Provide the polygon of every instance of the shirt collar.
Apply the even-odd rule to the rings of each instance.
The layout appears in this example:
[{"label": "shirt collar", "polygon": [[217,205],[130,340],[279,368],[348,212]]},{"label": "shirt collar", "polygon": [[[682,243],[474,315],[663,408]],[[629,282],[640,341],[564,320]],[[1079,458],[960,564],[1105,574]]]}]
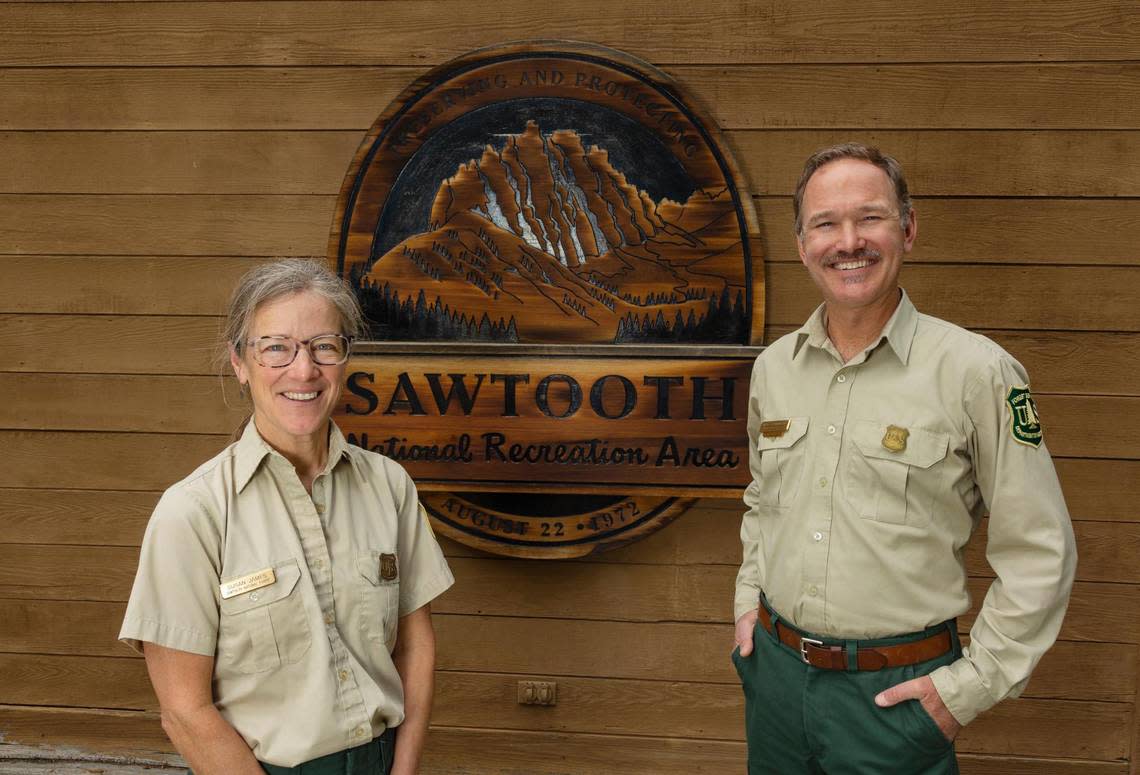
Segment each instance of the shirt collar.
[{"label": "shirt collar", "polygon": [[[879,336],[867,350],[875,349],[885,338],[902,364],[907,365],[918,321],[918,313],[905,291],[901,289],[901,297],[898,305]],[[819,349],[824,349],[829,342],[825,319],[825,304],[820,304],[806,322],[796,333],[796,341],[792,357],[796,358],[805,343]]]},{"label": "shirt collar", "polygon": [[[259,434],[251,416],[236,446],[235,482],[238,492],[242,491],[252,478],[266,457],[275,456],[283,457],[266,443]],[[329,444],[329,456],[322,474],[330,472],[342,458],[348,457],[359,474],[360,472],[354,457],[350,454],[349,445],[336,423],[330,421]]]}]

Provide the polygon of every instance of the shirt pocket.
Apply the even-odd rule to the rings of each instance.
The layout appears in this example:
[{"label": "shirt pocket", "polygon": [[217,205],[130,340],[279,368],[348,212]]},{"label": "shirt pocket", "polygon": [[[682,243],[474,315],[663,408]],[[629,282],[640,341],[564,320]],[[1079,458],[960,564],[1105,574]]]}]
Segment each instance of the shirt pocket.
[{"label": "shirt pocket", "polygon": [[275,669],[284,664],[297,663],[308,651],[311,644],[311,634],[301,590],[298,586],[301,572],[295,558],[273,565],[275,583],[221,601],[217,658],[219,672],[258,673]]},{"label": "shirt pocket", "polygon": [[761,455],[760,502],[771,508],[786,508],[792,504],[804,469],[806,444],[803,440],[809,427],[809,417],[793,417],[788,420],[788,429],[779,437],[766,437],[761,435],[758,441],[758,449]]},{"label": "shirt pocket", "polygon": [[357,555],[357,569],[361,577],[360,590],[360,598],[361,609],[360,626],[367,638],[374,642],[383,643],[389,651],[394,647],[396,635],[399,604],[399,574],[401,570],[396,559],[391,560],[396,564],[396,572],[393,578],[385,579],[381,573],[382,555],[396,558],[395,554],[374,550]]},{"label": "shirt pocket", "polygon": [[924,524],[928,521],[943,473],[943,466],[938,464],[945,459],[949,445],[949,434],[921,428],[909,427],[904,450],[892,451],[882,443],[892,425],[862,420],[854,423],[852,435],[855,450],[850,462],[851,500],[863,518],[894,524]]}]

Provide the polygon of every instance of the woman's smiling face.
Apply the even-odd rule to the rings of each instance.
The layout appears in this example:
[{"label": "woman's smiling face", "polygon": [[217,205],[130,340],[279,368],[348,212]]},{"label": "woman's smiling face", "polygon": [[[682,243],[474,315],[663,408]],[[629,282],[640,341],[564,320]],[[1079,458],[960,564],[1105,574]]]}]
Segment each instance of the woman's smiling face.
[{"label": "woman's smiling face", "polygon": [[323,444],[328,430],[327,423],[340,393],[347,364],[325,366],[314,363],[307,346],[300,346],[292,364],[278,368],[265,367],[255,361],[249,343],[267,335],[288,337],[298,342],[305,342],[321,334],[343,334],[343,324],[335,305],[313,291],[302,291],[265,302],[255,311],[246,344],[239,356],[231,350],[231,363],[240,382],[249,386],[254,409],[254,422],[262,438],[278,451],[292,450],[313,444]]}]

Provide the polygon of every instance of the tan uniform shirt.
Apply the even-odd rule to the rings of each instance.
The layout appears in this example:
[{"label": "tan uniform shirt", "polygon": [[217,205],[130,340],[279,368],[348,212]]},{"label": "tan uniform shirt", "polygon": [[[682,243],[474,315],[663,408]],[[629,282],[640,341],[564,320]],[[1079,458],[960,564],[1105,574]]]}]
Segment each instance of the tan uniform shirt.
[{"label": "tan uniform shirt", "polygon": [[970,608],[962,550],[987,508],[990,514],[987,557],[997,576],[986,596],[962,658],[931,676],[944,702],[959,722],[966,723],[1001,699],[1019,694],[1037,662],[1057,636],[1073,579],[1075,551],[1071,524],[1052,462],[1044,443],[1034,446],[1015,439],[1010,390],[1029,383],[1023,366],[990,340],[917,312],[906,294],[876,342],[845,365],[826,334],[822,305],[801,329],[779,339],[757,358],[751,382],[748,423],[753,481],[746,491],[741,534],[744,552],[735,592],[735,618],[756,607],[761,589],[775,609],[804,630],[835,637],[870,638],[910,633],[963,614]]},{"label": "tan uniform shirt", "polygon": [[453,584],[453,577],[418,502],[415,486],[399,464],[348,444],[335,424],[331,427],[328,463],[308,494],[290,463],[262,440],[251,421],[241,438],[163,494],[146,529],[138,571],[119,638],[139,650],[141,640],[215,658],[213,690],[216,706],[262,761],[286,767],[366,742],[404,719],[402,684],[390,656],[395,643],[398,618],[425,605]]}]

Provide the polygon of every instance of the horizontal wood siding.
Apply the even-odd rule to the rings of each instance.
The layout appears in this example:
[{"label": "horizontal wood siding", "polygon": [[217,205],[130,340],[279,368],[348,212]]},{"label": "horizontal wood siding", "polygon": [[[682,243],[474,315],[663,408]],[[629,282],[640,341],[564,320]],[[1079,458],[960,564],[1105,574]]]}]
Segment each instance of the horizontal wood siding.
[{"label": "horizontal wood siding", "polygon": [[[430,0],[370,2],[0,2],[0,449],[0,712],[0,767],[76,754],[58,772],[174,766],[141,658],[115,640],[147,519],[161,491],[222,447],[245,412],[218,360],[217,337],[229,290],[248,267],[279,256],[323,257],[340,184],[365,130],[392,98],[429,67],[470,49],[511,39],[558,36],[615,46],[648,60],[674,76],[723,130],[754,195],[766,265],[767,342],[796,328],[819,301],[791,239],[791,198],[802,160],[819,146],[851,138],[879,144],[902,160],[914,194],[921,230],[902,281],[920,309],[993,337],[1028,368],[1072,515],[1080,553],[1077,581],[1058,645],[1046,655],[1021,698],[1002,703],[964,730],[958,745],[966,775],[1140,775],[1140,449],[1134,439],[1140,413],[1140,6],[1130,0],[954,2],[869,0],[858,7],[765,0],[702,5],[677,0],[585,1],[561,6],[514,0],[496,5]],[[579,562],[540,562],[495,558],[444,540],[458,583],[434,605],[439,644],[437,697],[424,773],[715,775],[743,770],[742,696],[730,663],[732,586],[739,558],[739,502],[706,499],[670,526],[635,544]],[[985,520],[965,553],[974,609],[957,622],[965,636],[994,573],[984,558]],[[558,681],[557,707],[518,706],[517,681],[536,678]]]}]

